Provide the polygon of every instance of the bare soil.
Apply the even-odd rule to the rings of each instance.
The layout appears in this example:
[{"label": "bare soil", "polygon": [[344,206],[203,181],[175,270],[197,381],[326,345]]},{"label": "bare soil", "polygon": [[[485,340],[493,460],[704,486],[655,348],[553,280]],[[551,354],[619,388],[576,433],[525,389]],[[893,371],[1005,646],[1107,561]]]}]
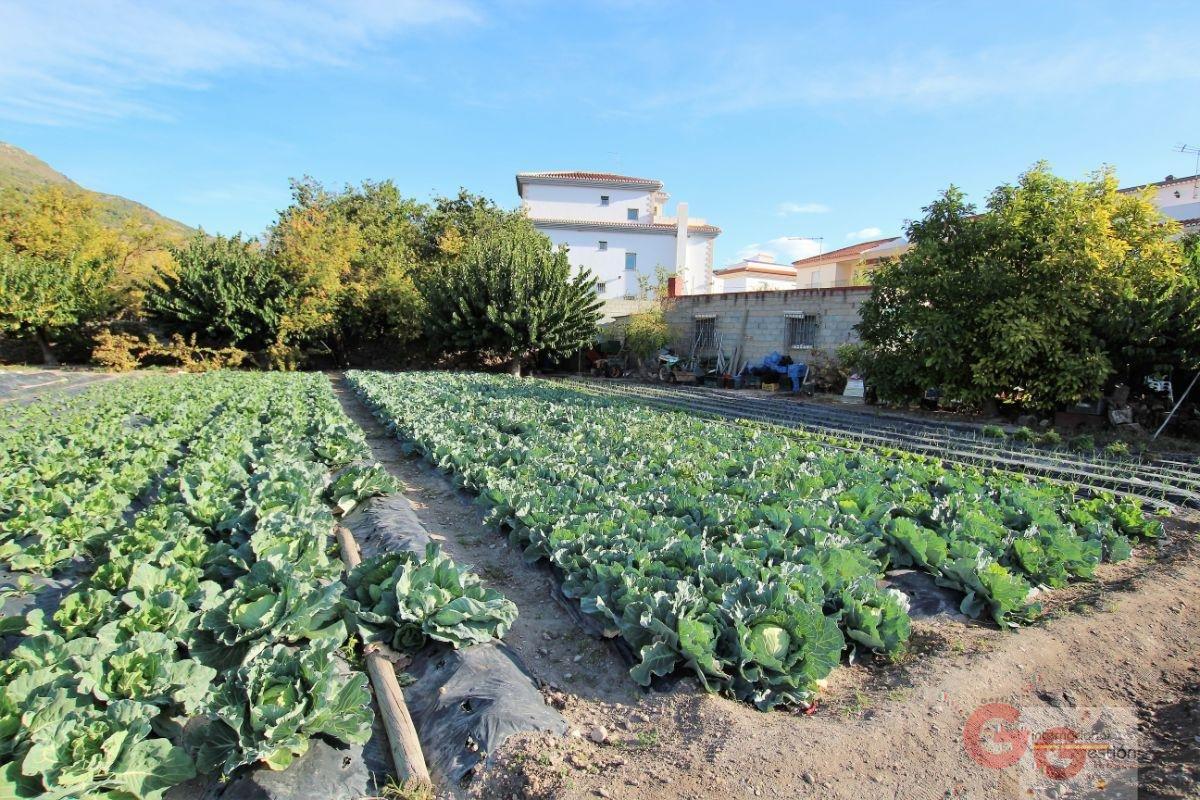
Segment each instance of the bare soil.
[{"label": "bare soil", "polygon": [[1045,601],[1048,613],[1041,623],[1009,633],[989,624],[940,617],[915,623],[910,652],[896,663],[878,660],[838,667],[816,707],[808,712],[759,712],[747,705],[700,691],[689,678],[645,692],[628,679],[627,664],[611,643],[587,635],[556,593],[554,576],[544,567],[528,565],[495,528],[484,523],[481,507],[423,460],[406,456],[340,381],[334,381],[348,412],[366,431],[375,454],[402,483],[421,520],[453,557],[470,565],[517,604],[521,614],[508,640],[573,727],[567,737],[519,737],[509,741],[470,791],[481,800],[607,798],[650,800],[673,798],[1028,798],[1014,772],[978,766],[963,750],[963,724],[979,705],[1002,700],[1019,708],[1127,706],[1138,716],[1142,747],[1139,798],[1200,798],[1200,562],[1199,522],[1194,518],[1170,520],[1167,537],[1159,546],[1140,548],[1129,562],[1102,566],[1095,581],[1053,593]]}]

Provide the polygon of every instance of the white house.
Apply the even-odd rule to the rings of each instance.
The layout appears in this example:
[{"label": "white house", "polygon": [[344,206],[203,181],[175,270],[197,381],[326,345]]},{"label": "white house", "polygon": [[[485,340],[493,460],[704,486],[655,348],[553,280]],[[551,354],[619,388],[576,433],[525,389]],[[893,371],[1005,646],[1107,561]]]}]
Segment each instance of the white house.
[{"label": "white house", "polygon": [[715,282],[713,291],[717,293],[726,293],[771,290],[788,290],[796,288],[796,270],[792,265],[776,263],[774,256],[767,253],[758,253],[753,256],[714,272]]},{"label": "white house", "polygon": [[1119,191],[1127,193],[1140,192],[1148,188],[1153,190],[1151,200],[1164,215],[1179,221],[1185,233],[1200,232],[1200,174],[1179,178],[1170,175],[1160,182],[1125,188]]},{"label": "white house", "polygon": [[886,260],[901,256],[910,246],[906,238],[900,236],[862,242],[825,253],[791,262],[795,272],[794,288],[831,288],[866,284],[870,273]]},{"label": "white house", "polygon": [[571,264],[577,268],[587,268],[599,279],[599,295],[608,302],[636,297],[639,291],[638,276],[653,280],[658,266],[680,279],[682,293],[708,292],[713,280],[713,247],[720,230],[701,219],[689,218],[687,203],[679,202],[674,217],[665,216],[664,208],[669,197],[660,181],[608,173],[574,171],[517,173],[516,184],[523,208],[537,229],[548,236],[554,243],[568,246]]}]

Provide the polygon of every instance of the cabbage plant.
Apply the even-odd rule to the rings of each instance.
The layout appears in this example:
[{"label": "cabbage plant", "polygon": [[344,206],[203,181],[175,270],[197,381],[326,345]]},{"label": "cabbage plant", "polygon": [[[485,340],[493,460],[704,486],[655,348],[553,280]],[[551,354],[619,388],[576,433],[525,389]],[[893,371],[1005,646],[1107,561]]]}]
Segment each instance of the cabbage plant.
[{"label": "cabbage plant", "polygon": [[283,770],[308,749],[310,738],[320,733],[347,744],[364,744],[369,737],[373,718],[365,674],[346,670],[328,645],[311,645],[299,648],[276,644],[263,650],[237,669],[216,692],[210,707],[216,721],[203,729],[197,756],[202,771],[219,770],[227,776],[241,766],[260,762],[272,770]]},{"label": "cabbage plant", "polygon": [[360,624],[373,640],[389,642],[396,649],[410,651],[421,648],[427,638],[459,647],[503,637],[516,619],[518,608],[498,591],[484,586],[477,575],[442,553],[438,545],[430,542],[423,557],[407,552],[393,552],[366,559],[347,574],[346,582],[350,607],[357,615]]}]

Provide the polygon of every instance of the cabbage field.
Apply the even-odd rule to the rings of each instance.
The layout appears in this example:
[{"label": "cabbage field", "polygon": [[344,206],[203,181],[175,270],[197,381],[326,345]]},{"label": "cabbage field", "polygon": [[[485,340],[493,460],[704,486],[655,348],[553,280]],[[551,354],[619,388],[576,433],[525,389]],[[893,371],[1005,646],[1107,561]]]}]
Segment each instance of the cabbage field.
[{"label": "cabbage field", "polygon": [[1038,590],[1090,577],[1100,562],[1128,558],[1135,539],[1158,536],[1162,524],[1146,517],[1136,501],[1099,493],[1088,497],[1012,473],[946,466],[928,457],[878,450],[748,423],[718,423],[545,382],[486,375],[352,372],[347,377],[360,397],[401,441],[479,496],[491,518],[531,560],[546,559],[558,571],[564,592],[631,645],[638,659],[630,674],[643,685],[683,667],[706,687],[765,708],[810,700],[818,684],[850,649],[895,654],[903,651],[911,633],[906,597],[880,583],[890,568],[915,567],[962,594],[962,612],[1013,627],[1039,616]]},{"label": "cabbage field", "polygon": [[344,415],[324,375],[216,373],[130,380],[71,398],[0,411],[0,560],[11,580],[2,591],[5,601],[37,600],[55,574],[82,576],[59,601],[2,618],[8,656],[0,661],[0,798],[150,799],[198,774],[229,778],[250,765],[282,770],[303,754],[317,735],[345,744],[364,744],[373,728],[368,681],[349,656],[355,638],[418,645],[428,637],[455,643],[500,635],[516,614],[511,603],[481,590],[476,579],[438,553],[370,558],[360,565],[349,588],[332,544],[336,513],[371,495],[396,489],[391,479],[373,461],[361,430]]}]

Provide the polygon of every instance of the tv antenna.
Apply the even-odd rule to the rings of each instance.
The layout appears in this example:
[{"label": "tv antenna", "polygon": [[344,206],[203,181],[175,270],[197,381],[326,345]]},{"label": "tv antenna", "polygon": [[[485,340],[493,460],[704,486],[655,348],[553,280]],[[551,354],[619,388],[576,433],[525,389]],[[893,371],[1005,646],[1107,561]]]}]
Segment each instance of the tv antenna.
[{"label": "tv antenna", "polygon": [[1181,144],[1176,148],[1179,153],[1195,156],[1195,165],[1193,173],[1193,199],[1200,199],[1200,147]]},{"label": "tv antenna", "polygon": [[823,245],[824,237],[798,236],[791,236],[789,237],[785,237],[787,240],[808,241],[816,242],[818,246],[818,255],[823,254]]}]

